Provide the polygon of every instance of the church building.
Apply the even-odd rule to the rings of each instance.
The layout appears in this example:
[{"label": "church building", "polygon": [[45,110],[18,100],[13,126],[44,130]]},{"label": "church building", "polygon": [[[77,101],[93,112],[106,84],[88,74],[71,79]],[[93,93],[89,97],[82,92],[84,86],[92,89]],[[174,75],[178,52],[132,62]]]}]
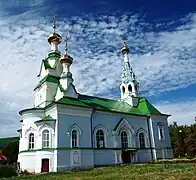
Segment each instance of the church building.
[{"label": "church building", "polygon": [[108,99],[85,95],[77,92],[77,83],[75,88],[70,67],[74,61],[67,51],[67,41],[66,44],[66,52],[62,55],[57,46],[62,42],[62,37],[56,31],[55,23],[54,26],[54,32],[48,36],[48,41],[51,47],[46,58],[42,60],[38,77],[40,81],[34,89],[35,95],[34,107],[20,111],[21,119],[20,137],[18,161],[21,169],[36,173],[45,172],[54,172],[68,170],[74,168],[88,168],[101,166],[128,163],[140,163],[153,161],[164,158],[172,158],[173,155],[171,146],[167,118],[170,116],[162,113],[158,110],[144,97],[140,95],[140,87],[129,61],[129,50],[125,41],[121,50],[122,54],[122,61],[124,58],[124,67],[122,67],[122,81],[120,87],[121,97],[118,99]]}]

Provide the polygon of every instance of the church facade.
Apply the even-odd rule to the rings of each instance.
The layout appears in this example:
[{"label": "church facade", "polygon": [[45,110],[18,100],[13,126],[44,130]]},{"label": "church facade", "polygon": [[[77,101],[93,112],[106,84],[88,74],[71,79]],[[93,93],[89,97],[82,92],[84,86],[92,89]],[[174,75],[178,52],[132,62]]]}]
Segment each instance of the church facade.
[{"label": "church facade", "polygon": [[148,162],[163,158],[172,158],[173,156],[170,140],[168,125],[167,119],[169,115],[163,114],[154,107],[146,98],[141,96],[139,92],[139,84],[133,71],[130,65],[128,56],[129,50],[125,42],[121,50],[122,54],[122,61],[124,58],[124,66],[122,72],[122,82],[120,86],[121,96],[118,100],[101,98],[79,94],[74,86],[72,75],[70,69],[73,59],[67,52],[67,47],[65,54],[62,56],[57,46],[62,42],[62,37],[56,32],[54,26],[54,31],[48,38],[51,48],[46,58],[42,61],[39,76],[39,82],[35,89],[35,100],[33,108],[25,109],[20,111],[21,119],[20,139],[18,160],[21,170],[25,170],[36,173],[43,172],[53,172],[67,170],[74,168],[87,168],[99,166],[128,163],[139,163]]}]

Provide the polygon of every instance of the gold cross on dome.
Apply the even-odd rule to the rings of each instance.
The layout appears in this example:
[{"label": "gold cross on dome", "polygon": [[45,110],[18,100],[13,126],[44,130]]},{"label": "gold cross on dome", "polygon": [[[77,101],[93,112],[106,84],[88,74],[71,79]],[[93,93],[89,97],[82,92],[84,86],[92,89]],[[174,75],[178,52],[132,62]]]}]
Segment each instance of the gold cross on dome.
[{"label": "gold cross on dome", "polygon": [[56,20],[57,14],[54,13],[53,16],[52,21],[54,32],[55,34],[56,26]]},{"label": "gold cross on dome", "polygon": [[126,42],[126,36],[124,35],[122,35],[122,39],[123,41],[124,47],[127,47]]}]

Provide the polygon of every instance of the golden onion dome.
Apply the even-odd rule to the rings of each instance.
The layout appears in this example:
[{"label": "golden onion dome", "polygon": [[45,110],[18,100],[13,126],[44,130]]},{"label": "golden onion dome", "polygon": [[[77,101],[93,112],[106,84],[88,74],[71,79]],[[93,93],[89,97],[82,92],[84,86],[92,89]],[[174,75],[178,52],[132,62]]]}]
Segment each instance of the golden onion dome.
[{"label": "golden onion dome", "polygon": [[51,34],[48,36],[48,41],[50,44],[54,41],[56,41],[59,45],[62,41],[62,37],[57,33],[55,32]]},{"label": "golden onion dome", "polygon": [[63,63],[67,63],[72,64],[73,60],[73,58],[67,54],[63,54],[65,55],[61,57],[60,62]]}]

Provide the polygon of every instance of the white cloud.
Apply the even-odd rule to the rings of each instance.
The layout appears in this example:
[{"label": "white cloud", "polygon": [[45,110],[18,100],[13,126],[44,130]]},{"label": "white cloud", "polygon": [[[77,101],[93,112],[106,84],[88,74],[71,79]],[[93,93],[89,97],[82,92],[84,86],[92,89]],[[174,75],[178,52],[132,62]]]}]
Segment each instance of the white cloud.
[{"label": "white cloud", "polygon": [[180,125],[185,124],[189,125],[195,123],[196,112],[195,111],[196,103],[196,99],[189,99],[185,101],[181,101],[177,102],[176,101],[172,102],[170,101],[157,104],[156,105],[157,108],[162,112],[167,114],[171,114],[172,115],[168,120],[169,124],[173,124],[171,123],[176,122]]},{"label": "white cloud", "polygon": [[[141,90],[147,95],[152,95],[188,86],[196,83],[196,76],[195,71],[196,65],[195,61],[196,53],[196,14],[191,14],[178,22],[183,21],[184,23],[171,31],[160,31],[146,22],[137,15],[124,14],[120,16],[111,15],[109,16],[95,16],[73,17],[69,19],[62,19],[59,23],[58,31],[63,37],[67,34],[67,30],[71,29],[70,24],[75,21],[75,23],[69,44],[69,52],[74,58],[72,69],[75,81],[74,82],[79,92],[91,95],[102,94],[109,96],[112,90],[119,91],[119,87],[121,79],[121,74],[123,66],[123,59],[120,53],[120,49],[122,45],[121,36],[126,33],[130,50],[134,53],[130,56],[130,60],[135,70],[141,85]],[[4,18],[0,23],[0,37],[1,41],[0,46],[0,55],[1,59],[0,68],[1,83],[0,88],[0,93],[6,96],[6,103],[2,111],[8,112],[4,116],[6,120],[3,127],[7,126],[15,121],[15,126],[19,126],[18,112],[21,108],[25,108],[33,105],[33,95],[32,91],[37,82],[36,76],[39,70],[41,60],[46,56],[49,49],[49,45],[46,40],[47,36],[52,30],[48,17],[44,18],[32,10],[19,15],[11,16],[8,19]],[[169,26],[171,22],[163,24],[158,24],[159,28],[165,26]],[[64,45],[62,43],[59,48],[62,50]],[[1,136],[6,132],[0,132]]]}]

